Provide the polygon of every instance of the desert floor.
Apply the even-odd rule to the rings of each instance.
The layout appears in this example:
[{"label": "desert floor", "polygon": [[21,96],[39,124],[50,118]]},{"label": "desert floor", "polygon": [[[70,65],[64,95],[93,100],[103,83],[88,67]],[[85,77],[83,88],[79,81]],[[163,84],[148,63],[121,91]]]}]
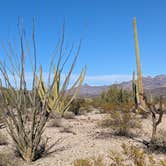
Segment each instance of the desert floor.
[{"label": "desert floor", "polygon": [[[109,165],[109,150],[121,151],[121,143],[132,143],[139,146],[142,148],[145,146],[139,141],[144,140],[149,140],[151,132],[151,117],[142,121],[142,126],[141,130],[135,131],[137,134],[137,136],[130,138],[117,136],[113,134],[111,128],[101,128],[98,124],[101,120],[107,114],[100,114],[88,113],[90,114],[77,116],[73,119],[63,119],[59,122],[59,127],[49,127],[47,126],[45,131],[44,136],[48,138],[48,146],[49,150],[47,155],[39,159],[30,165],[36,166],[72,166],[75,159],[91,157],[102,155],[106,164]],[[152,154],[158,159],[166,159],[166,154],[156,152]],[[9,151],[12,145],[10,142],[8,145],[0,146],[0,151]],[[166,117],[164,117],[163,122],[159,125],[158,129],[164,128],[166,124]],[[6,133],[6,129],[1,129],[5,133]],[[24,163],[25,166],[29,165]]]}]

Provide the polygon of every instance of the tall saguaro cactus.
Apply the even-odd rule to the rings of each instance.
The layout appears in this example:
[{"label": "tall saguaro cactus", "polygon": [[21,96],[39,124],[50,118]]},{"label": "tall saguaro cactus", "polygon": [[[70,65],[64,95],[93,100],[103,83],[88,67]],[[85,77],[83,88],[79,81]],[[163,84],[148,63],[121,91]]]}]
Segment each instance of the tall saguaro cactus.
[{"label": "tall saguaro cactus", "polygon": [[[135,49],[136,56],[137,70],[137,79],[138,93],[141,94],[143,94],[144,93],[142,79],[141,65],[140,58],[139,44],[138,39],[137,26],[136,22],[136,18],[135,17],[133,21],[134,29],[134,33]],[[144,107],[145,105],[145,103],[142,96],[140,95],[139,96],[139,104]]]}]

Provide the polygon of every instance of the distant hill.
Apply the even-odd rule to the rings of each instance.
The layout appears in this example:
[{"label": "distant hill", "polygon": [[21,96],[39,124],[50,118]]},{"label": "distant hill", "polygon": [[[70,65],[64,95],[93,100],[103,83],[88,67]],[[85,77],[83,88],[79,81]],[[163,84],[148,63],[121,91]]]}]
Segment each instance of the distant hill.
[{"label": "distant hill", "polygon": [[88,97],[95,97],[101,95],[102,92],[104,91],[108,91],[108,90],[110,86],[91,86],[87,84],[83,84],[85,85],[82,85],[80,89],[79,96]]},{"label": "distant hill", "polygon": [[[159,96],[161,95],[166,96],[166,75],[158,75],[154,77],[147,76],[149,77],[143,77],[143,82],[144,88],[147,93],[153,93],[151,94],[155,96]],[[84,84],[80,89],[80,91],[79,96],[88,97],[95,97],[101,95],[102,92],[108,90],[110,86],[91,86],[87,84]],[[132,81],[127,81],[129,82],[123,82],[117,85],[120,87],[128,90],[132,88]]]}]

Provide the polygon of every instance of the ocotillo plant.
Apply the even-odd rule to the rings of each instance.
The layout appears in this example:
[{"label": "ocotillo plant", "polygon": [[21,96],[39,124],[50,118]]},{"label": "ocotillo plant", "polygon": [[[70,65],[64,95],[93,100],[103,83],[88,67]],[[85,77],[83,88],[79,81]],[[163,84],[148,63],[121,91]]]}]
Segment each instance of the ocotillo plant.
[{"label": "ocotillo plant", "polygon": [[[136,19],[135,17],[133,21],[134,29],[134,33],[135,49],[136,56],[137,70],[137,80],[138,94],[142,93],[141,94],[145,93],[143,91],[142,75],[141,69],[140,56],[139,45],[138,40],[137,27],[136,23]],[[139,101],[141,106],[144,107],[145,107],[145,103],[142,96],[139,95]]]},{"label": "ocotillo plant", "polygon": [[[62,88],[65,86],[66,82],[65,80],[64,83],[61,87],[60,81],[61,79],[61,72],[56,69],[54,73],[54,81],[52,85],[52,89],[50,92],[50,96],[48,100],[48,104],[47,107],[48,111],[54,111],[60,113],[63,117],[64,112],[68,110],[70,106],[70,105],[77,95],[84,79],[86,71],[86,68],[84,68],[81,73],[77,80],[75,82],[71,87],[70,89],[69,89],[64,93]],[[40,70],[40,77],[38,85],[38,93],[42,102],[44,102],[44,97],[46,93],[47,89],[46,91],[47,87],[44,84],[44,82],[42,78],[42,70]],[[57,100],[59,99],[58,105],[54,105],[55,101]],[[78,85],[77,87],[75,86]],[[61,95],[61,99],[60,97]]]},{"label": "ocotillo plant", "polygon": [[[41,96],[43,97],[42,104],[38,97],[38,82],[37,78],[41,77],[43,75],[38,76],[37,69],[36,51],[35,32],[34,27],[32,35],[33,55],[33,59],[31,56],[32,64],[32,81],[27,80],[26,61],[31,54],[29,54],[29,50],[26,49],[27,47],[25,32],[25,30],[19,23],[19,47],[20,49],[18,53],[17,51],[10,41],[9,41],[7,46],[4,46],[5,55],[6,63],[0,60],[0,71],[2,76],[1,83],[0,94],[3,100],[1,100],[2,107],[0,108],[3,110],[5,122],[7,127],[7,130],[10,135],[19,154],[24,160],[30,162],[36,160],[40,156],[44,149],[40,146],[43,132],[44,132],[44,128],[49,117],[50,112],[48,111],[48,107],[53,90],[55,87],[53,86],[59,79],[58,73],[56,73],[52,82],[50,80],[53,62],[53,58],[51,59],[50,70],[48,73],[48,83],[52,85],[45,88],[44,94]],[[71,73],[77,58],[77,54],[76,55],[72,66],[65,78],[64,84],[61,89],[61,93],[55,99],[51,101],[51,105],[56,109],[56,107],[66,94],[67,90],[67,86],[69,82]],[[60,55],[58,59],[57,71],[62,71],[63,65],[68,60],[68,56],[63,63],[62,62],[62,55],[64,55],[64,52],[62,52],[62,44],[60,44]],[[63,43],[64,39],[63,33],[60,42]],[[62,68],[59,68],[59,64],[62,64]],[[27,84],[31,83],[27,89]],[[85,74],[81,74],[82,77]],[[77,53],[79,52],[79,47]],[[40,85],[44,86],[43,84]]]},{"label": "ocotillo plant", "polygon": [[[16,147],[17,151],[22,158],[26,161],[30,162],[36,159],[40,150],[40,146],[43,130],[48,118],[49,114],[46,109],[46,102],[42,105],[37,101],[36,80],[36,44],[35,42],[34,29],[32,34],[33,52],[34,52],[33,56],[32,89],[28,90],[27,87],[26,75],[25,58],[27,55],[25,43],[25,30],[19,27],[18,26],[19,32],[19,38],[20,48],[21,54],[18,54],[16,50],[15,51],[13,46],[10,41],[4,49],[7,51],[5,55],[8,60],[6,64],[0,61],[0,71],[2,75],[1,82],[1,97],[3,98],[2,102],[3,106],[1,109],[3,110],[5,122],[7,127],[7,130],[11,137]],[[28,117],[30,117],[30,122],[28,121]],[[46,100],[47,98],[46,94],[45,96]]]}]

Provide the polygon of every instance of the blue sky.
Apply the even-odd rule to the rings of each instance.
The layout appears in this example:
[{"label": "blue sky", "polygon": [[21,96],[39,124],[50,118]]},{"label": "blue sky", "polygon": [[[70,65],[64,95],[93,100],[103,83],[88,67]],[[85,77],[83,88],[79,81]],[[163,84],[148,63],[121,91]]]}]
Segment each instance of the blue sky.
[{"label": "blue sky", "polygon": [[[38,65],[42,64],[45,72],[47,72],[49,62],[49,58],[56,44],[62,25],[65,19],[66,48],[70,46],[72,42],[78,44],[81,37],[83,40],[80,55],[73,73],[75,75],[79,74],[83,66],[87,65],[88,68],[86,80],[84,81],[92,85],[100,85],[109,84],[130,79],[131,72],[136,68],[135,61],[135,56],[132,19],[136,16],[139,36],[140,50],[142,65],[142,70],[144,75],[149,75],[153,76],[159,74],[166,74],[166,63],[165,59],[166,55],[166,0],[81,0],[4,0],[0,0],[0,40],[5,41],[9,39],[14,40],[14,37],[17,37],[17,26],[18,15],[23,18],[25,27],[30,31],[32,26],[32,19],[34,15],[36,18],[36,33],[37,43]],[[1,51],[0,59],[3,55]]]}]

